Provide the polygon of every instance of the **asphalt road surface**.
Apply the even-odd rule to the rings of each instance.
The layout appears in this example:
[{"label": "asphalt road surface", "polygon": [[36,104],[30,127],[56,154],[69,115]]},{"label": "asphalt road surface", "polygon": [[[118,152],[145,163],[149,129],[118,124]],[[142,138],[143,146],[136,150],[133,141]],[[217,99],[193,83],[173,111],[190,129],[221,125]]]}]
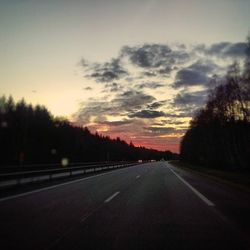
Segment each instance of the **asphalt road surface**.
[{"label": "asphalt road surface", "polygon": [[131,250],[138,249],[142,250],[201,249],[231,249],[235,250],[250,249],[249,237],[250,207],[250,194],[234,190],[210,180],[176,168],[165,162],[155,162],[122,169],[65,183],[20,195],[0,199],[0,243],[1,249],[70,249]]}]

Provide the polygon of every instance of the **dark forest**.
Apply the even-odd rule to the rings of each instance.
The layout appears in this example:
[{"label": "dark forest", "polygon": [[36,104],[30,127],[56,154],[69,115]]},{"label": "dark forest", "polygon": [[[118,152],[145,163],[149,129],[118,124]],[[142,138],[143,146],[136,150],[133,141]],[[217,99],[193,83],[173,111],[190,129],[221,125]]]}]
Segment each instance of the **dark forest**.
[{"label": "dark forest", "polygon": [[12,97],[7,98],[3,96],[0,99],[0,105],[1,109],[0,116],[0,125],[1,123],[0,134],[1,150],[0,165],[7,165],[32,164],[60,163],[62,159],[67,158],[70,162],[87,162],[110,161],[126,161],[145,160],[176,159],[178,156],[169,151],[163,152],[142,147],[135,147],[132,142],[129,144],[119,138],[113,139],[109,137],[91,133],[88,129],[75,126],[65,119],[54,118],[44,106],[34,106],[26,104],[24,100],[15,103]]}]

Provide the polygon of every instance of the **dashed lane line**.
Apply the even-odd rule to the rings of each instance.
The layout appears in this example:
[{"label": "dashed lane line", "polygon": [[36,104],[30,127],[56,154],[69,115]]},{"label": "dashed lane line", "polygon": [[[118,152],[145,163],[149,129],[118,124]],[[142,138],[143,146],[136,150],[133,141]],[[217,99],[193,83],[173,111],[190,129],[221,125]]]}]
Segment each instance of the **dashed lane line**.
[{"label": "dashed lane line", "polygon": [[109,202],[118,195],[119,195],[120,192],[118,192],[120,191],[116,192],[104,201],[104,203],[108,203]]}]

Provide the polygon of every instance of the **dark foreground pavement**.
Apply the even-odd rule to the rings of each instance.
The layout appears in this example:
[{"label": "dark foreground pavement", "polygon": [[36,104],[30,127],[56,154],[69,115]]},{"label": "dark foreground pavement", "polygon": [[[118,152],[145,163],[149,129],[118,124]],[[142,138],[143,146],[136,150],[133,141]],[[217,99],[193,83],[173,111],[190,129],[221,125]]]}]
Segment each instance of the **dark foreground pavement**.
[{"label": "dark foreground pavement", "polygon": [[211,181],[176,168],[165,162],[156,162],[123,169],[91,177],[21,196],[0,200],[0,243],[1,249],[98,249],[103,250],[110,249],[128,250],[139,249],[143,250],[178,249],[232,249],[237,250],[250,249],[249,232],[249,222],[250,200],[250,195],[236,191],[215,183]]}]

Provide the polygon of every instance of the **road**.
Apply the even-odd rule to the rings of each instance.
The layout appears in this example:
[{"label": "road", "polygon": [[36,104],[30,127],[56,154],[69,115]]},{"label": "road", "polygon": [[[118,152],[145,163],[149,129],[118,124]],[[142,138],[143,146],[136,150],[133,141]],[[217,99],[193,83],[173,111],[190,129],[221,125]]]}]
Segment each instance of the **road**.
[{"label": "road", "polygon": [[128,250],[139,249],[143,250],[178,249],[232,249],[237,250],[250,249],[249,238],[249,223],[250,195],[236,191],[211,181],[176,168],[166,162],[154,162],[118,170],[65,183],[8,198],[0,199],[0,218],[1,226],[0,241],[1,249],[98,249],[103,250],[110,249]]}]

